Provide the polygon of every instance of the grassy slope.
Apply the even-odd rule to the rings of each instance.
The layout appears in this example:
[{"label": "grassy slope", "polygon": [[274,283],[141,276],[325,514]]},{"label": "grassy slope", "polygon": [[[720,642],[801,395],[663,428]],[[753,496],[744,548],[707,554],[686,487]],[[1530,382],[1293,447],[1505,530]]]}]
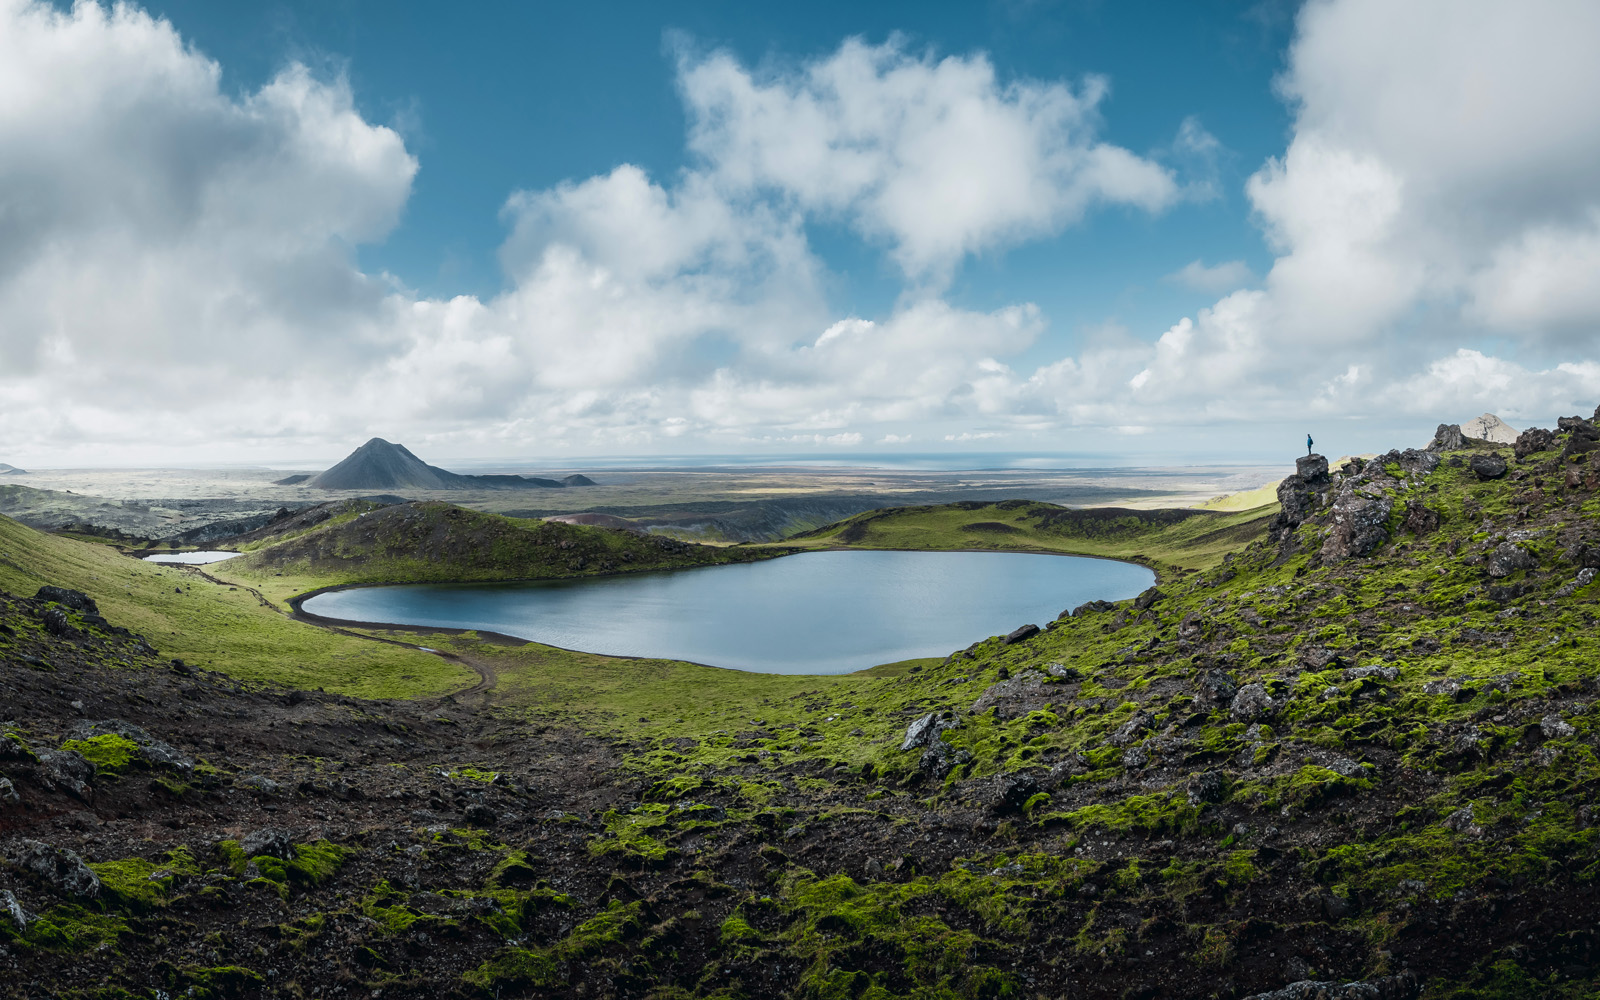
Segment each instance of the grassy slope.
[{"label": "grassy slope", "polygon": [[1250,490],[1216,497],[1196,506],[1202,510],[1233,512],[1246,511],[1276,503],[1277,483],[1272,483]]},{"label": "grassy slope", "polygon": [[750,561],[782,554],[773,550],[714,548],[607,529],[502,517],[435,501],[386,507],[369,513],[343,515],[286,540],[265,545],[217,568],[217,574],[231,581],[245,581],[278,600],[327,586],[364,583],[451,582],[550,579]]},{"label": "grassy slope", "polygon": [[423,652],[342,635],[292,621],[248,592],[213,585],[187,571],[145,563],[120,554],[104,545],[44,534],[0,516],[0,589],[28,597],[48,583],[80,590],[95,598],[106,618],[145,636],[164,656],[224,671],[239,678],[374,697],[437,695],[471,685],[477,678],[465,668]]},{"label": "grassy slope", "polygon": [[869,512],[785,541],[787,546],[949,550],[956,549],[999,549],[1099,556],[1143,562],[1165,572],[1204,569],[1218,564],[1225,554],[1263,535],[1276,505],[1230,514],[1169,509],[1129,510],[1114,508],[1069,509],[1042,502],[1011,500],[990,504],[963,502],[945,505],[902,507]]}]

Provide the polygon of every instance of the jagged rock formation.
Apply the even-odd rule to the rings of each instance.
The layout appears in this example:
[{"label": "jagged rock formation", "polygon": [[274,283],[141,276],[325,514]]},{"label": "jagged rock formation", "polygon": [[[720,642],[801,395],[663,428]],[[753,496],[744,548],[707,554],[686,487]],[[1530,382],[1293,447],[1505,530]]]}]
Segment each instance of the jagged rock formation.
[{"label": "jagged rock formation", "polygon": [[[313,488],[347,490],[479,490],[547,488],[594,485],[587,477],[576,475],[559,480],[511,475],[460,475],[426,464],[403,446],[374,437],[335,466],[308,480],[305,485]],[[278,484],[287,485],[297,477],[289,477]]]},{"label": "jagged rock formation", "polygon": [[1513,444],[1519,432],[1508,425],[1494,414],[1487,413],[1460,425],[1461,432],[1465,437],[1497,444]]},{"label": "jagged rock formation", "polygon": [[1433,440],[1428,446],[1429,450],[1438,451],[1449,451],[1460,450],[1467,447],[1467,441],[1460,425],[1454,424],[1439,424]]}]

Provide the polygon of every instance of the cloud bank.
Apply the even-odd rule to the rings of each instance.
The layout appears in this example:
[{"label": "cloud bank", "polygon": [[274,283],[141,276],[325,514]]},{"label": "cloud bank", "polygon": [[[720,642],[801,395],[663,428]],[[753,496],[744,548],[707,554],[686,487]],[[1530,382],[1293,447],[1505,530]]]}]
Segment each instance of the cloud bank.
[{"label": "cloud bank", "polygon": [[[1082,448],[1083,436],[1313,416],[1549,415],[1600,397],[1600,174],[1599,64],[1600,9],[1585,2],[1388,4],[1350,0],[1307,4],[1279,87],[1296,112],[1289,147],[1250,178],[1246,193],[1276,261],[1258,282],[1241,262],[1193,263],[1171,278],[1221,298],[1157,336],[1104,336],[1057,360],[1022,366],[1052,334],[1047,315],[1025,301],[983,313],[953,305],[945,290],[965,260],[1056,235],[1101,209],[1157,214],[1214,191],[1100,135],[1107,80],[1003,81],[983,54],[943,55],[851,39],[827,56],[781,70],[754,70],[727,53],[677,45],[676,76],[689,121],[690,167],[659,179],[632,165],[542,190],[510,192],[505,203],[504,291],[490,298],[426,299],[393,276],[362,273],[353,248],[382,240],[399,222],[419,164],[397,133],[362,117],[346,83],[291,64],[254,94],[224,95],[218,66],[138,8],[0,1],[0,440],[27,443],[4,458],[106,458],[161,446],[215,456],[338,450],[376,431],[476,454],[941,444]],[[903,294],[883,316],[845,316],[829,305],[829,269],[807,237],[815,224],[841,225],[884,253],[902,277]],[[1216,141],[1186,118],[1172,147],[1205,158]]]}]

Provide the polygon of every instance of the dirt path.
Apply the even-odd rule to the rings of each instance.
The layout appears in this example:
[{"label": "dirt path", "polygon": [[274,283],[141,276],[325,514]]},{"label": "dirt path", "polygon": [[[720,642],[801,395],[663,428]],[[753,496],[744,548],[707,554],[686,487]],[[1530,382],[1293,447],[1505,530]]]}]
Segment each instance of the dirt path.
[{"label": "dirt path", "polygon": [[[296,621],[355,638],[395,645],[430,653],[444,659],[464,664],[475,672],[480,680],[474,685],[465,689],[421,701],[430,702],[476,698],[482,708],[489,703],[489,694],[498,684],[498,672],[492,663],[484,659],[466,654],[445,651],[389,637],[362,633],[343,626],[332,620],[303,611],[293,604],[287,612],[267,598],[256,588],[218,578],[195,566],[182,566],[184,570],[213,584],[246,591],[256,598],[262,606]],[[401,625],[400,630],[442,632],[458,632],[462,630],[438,629],[413,629]]]}]

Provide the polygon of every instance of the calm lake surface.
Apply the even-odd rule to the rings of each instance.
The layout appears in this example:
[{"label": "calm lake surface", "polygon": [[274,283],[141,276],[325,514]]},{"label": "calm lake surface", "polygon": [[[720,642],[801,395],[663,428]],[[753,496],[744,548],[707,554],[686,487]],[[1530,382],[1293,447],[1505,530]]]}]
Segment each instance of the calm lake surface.
[{"label": "calm lake surface", "polygon": [[241,553],[220,551],[196,551],[188,552],[162,553],[143,557],[144,561],[193,565],[200,565],[218,562],[238,556]]},{"label": "calm lake surface", "polygon": [[1091,599],[1119,600],[1133,596],[1154,583],[1152,571],[1136,565],[1097,559],[1010,553],[841,551],[802,554],[757,563],[615,577],[514,584],[414,585],[352,589],[319,595],[304,602],[304,610],[325,617],[367,622],[482,629],[567,648],[612,655],[666,658],[767,673],[843,673],[912,658],[946,655],[973,642],[1032,622],[1042,627],[1063,611]]}]

